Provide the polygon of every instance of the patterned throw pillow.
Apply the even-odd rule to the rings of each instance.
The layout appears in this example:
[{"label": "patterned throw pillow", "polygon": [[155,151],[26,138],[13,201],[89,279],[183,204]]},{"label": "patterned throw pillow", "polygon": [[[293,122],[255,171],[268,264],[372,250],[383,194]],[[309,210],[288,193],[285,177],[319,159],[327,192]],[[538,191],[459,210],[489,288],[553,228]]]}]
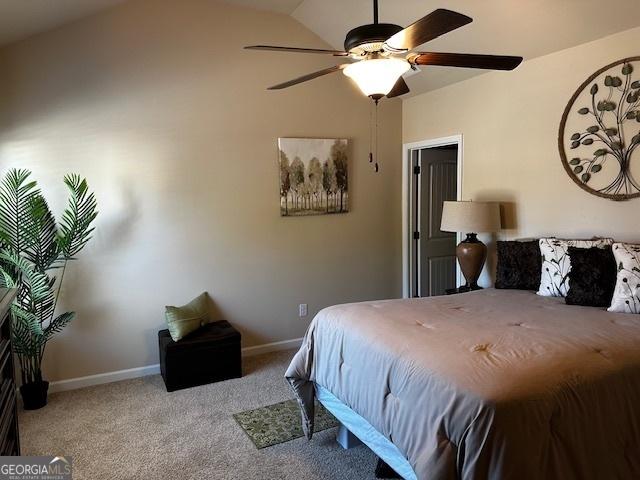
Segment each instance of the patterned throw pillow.
[{"label": "patterned throw pillow", "polygon": [[640,245],[627,244],[621,243],[615,243],[613,246],[613,251],[617,266],[617,280],[613,299],[608,311],[613,312],[640,314]]},{"label": "patterned throw pillow", "polygon": [[553,238],[543,238],[539,241],[542,260],[542,271],[540,287],[537,293],[542,296],[561,297],[566,297],[569,290],[569,282],[568,275],[571,269],[570,257],[568,251],[568,247],[589,248],[594,247],[603,248],[613,244],[613,239],[608,238],[589,240],[564,240]]}]

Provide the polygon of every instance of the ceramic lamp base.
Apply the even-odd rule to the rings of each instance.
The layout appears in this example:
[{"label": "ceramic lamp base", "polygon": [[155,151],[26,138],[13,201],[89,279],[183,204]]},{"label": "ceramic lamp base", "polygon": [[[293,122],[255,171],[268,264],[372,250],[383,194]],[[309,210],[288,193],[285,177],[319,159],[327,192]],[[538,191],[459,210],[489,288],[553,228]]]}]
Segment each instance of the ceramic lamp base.
[{"label": "ceramic lamp base", "polygon": [[465,286],[460,288],[472,290],[480,289],[477,283],[487,257],[487,246],[478,239],[476,233],[468,233],[467,238],[460,243],[456,248],[456,255],[466,282]]}]

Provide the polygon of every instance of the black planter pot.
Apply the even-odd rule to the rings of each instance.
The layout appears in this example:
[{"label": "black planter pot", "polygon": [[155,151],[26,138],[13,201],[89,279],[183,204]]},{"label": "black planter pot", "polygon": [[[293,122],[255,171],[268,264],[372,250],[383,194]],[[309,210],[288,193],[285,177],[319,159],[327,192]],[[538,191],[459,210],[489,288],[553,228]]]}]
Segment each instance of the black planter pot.
[{"label": "black planter pot", "polygon": [[20,387],[20,390],[22,397],[25,410],[35,410],[44,407],[47,403],[47,395],[49,383],[48,381],[39,381],[25,384]]}]

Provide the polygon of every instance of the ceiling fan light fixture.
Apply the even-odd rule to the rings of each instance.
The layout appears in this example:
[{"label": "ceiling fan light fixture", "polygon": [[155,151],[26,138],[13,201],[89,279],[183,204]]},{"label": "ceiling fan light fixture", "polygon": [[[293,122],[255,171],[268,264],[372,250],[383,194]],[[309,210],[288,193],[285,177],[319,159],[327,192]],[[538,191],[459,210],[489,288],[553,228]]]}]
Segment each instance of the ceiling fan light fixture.
[{"label": "ceiling fan light fixture", "polygon": [[410,69],[410,65],[406,60],[397,58],[381,58],[375,59],[364,60],[351,64],[344,68],[343,73],[347,76],[353,79],[363,93],[367,96],[383,96],[388,94],[392,89],[399,78]]}]

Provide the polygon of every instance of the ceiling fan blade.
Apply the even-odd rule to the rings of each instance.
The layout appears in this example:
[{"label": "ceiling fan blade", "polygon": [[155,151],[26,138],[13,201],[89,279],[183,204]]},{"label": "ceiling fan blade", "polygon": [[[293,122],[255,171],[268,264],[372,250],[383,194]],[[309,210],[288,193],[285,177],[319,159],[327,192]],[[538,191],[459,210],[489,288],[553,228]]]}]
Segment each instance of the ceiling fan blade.
[{"label": "ceiling fan blade", "polygon": [[432,52],[416,52],[416,54],[409,56],[408,61],[415,65],[431,65],[457,67],[498,70],[513,70],[522,62],[523,58],[516,56],[487,55],[473,54],[450,53]]},{"label": "ceiling fan blade", "polygon": [[472,18],[456,12],[445,9],[437,9],[389,38],[385,43],[391,50],[410,50],[420,45],[472,22]]},{"label": "ceiling fan blade", "polygon": [[268,90],[277,90],[282,89],[301,83],[314,79],[318,77],[339,71],[346,67],[346,66],[350,64],[342,64],[323,69],[282,83],[269,87]]},{"label": "ceiling fan blade", "polygon": [[309,48],[289,47],[278,46],[260,45],[253,45],[244,47],[246,49],[252,50],[273,51],[283,52],[304,53],[323,54],[327,54],[335,56],[348,56],[348,52],[334,50],[316,49]]},{"label": "ceiling fan blade", "polygon": [[386,96],[388,98],[392,98],[409,93],[410,90],[405,81],[402,77],[400,77],[390,92]]}]

